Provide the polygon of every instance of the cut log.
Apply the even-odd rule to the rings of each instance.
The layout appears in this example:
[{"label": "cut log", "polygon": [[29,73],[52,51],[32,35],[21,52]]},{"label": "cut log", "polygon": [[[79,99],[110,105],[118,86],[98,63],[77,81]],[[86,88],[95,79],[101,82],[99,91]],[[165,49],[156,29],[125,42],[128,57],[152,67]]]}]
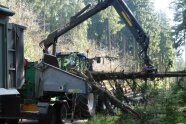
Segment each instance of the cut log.
[{"label": "cut log", "polygon": [[125,105],[119,100],[115,97],[113,96],[112,95],[107,89],[101,87],[94,79],[92,75],[89,71],[86,71],[86,74],[88,78],[88,81],[92,86],[98,93],[103,94],[110,99],[115,106],[119,108],[125,113],[127,113],[133,116],[134,118],[142,120],[140,119],[142,119],[139,113],[138,113],[129,107]]},{"label": "cut log", "polygon": [[125,72],[127,73],[121,72],[91,72],[92,75],[95,80],[95,81],[110,80],[119,79],[123,80],[128,79],[138,79],[136,78],[141,79],[154,78],[158,78],[173,77],[186,77],[186,71],[180,71],[176,72],[176,71],[174,72],[170,72],[162,73],[164,72],[158,73],[145,73],[141,72],[129,73]]}]

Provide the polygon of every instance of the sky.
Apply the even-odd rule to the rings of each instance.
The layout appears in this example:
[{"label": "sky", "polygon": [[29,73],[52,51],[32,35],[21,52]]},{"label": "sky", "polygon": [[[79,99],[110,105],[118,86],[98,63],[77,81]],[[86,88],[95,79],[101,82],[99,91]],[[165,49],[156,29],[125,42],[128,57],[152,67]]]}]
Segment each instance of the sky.
[{"label": "sky", "polygon": [[174,0],[154,0],[154,4],[156,11],[160,11],[160,10],[165,12],[167,16],[171,21],[170,23],[172,23],[173,17],[173,11],[170,7],[170,3]]},{"label": "sky", "polygon": [[154,0],[156,9],[164,9],[168,8],[170,3],[172,0]]}]

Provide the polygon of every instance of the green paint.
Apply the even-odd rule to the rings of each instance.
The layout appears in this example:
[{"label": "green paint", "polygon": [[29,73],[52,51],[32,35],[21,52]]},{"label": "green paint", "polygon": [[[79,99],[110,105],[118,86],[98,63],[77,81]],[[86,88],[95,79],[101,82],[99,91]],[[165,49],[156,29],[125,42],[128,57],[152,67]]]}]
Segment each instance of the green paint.
[{"label": "green paint", "polygon": [[25,74],[25,85],[23,89],[23,94],[26,98],[30,98],[34,97],[35,85],[35,66],[34,68],[35,62],[29,62],[27,66],[26,65]]}]

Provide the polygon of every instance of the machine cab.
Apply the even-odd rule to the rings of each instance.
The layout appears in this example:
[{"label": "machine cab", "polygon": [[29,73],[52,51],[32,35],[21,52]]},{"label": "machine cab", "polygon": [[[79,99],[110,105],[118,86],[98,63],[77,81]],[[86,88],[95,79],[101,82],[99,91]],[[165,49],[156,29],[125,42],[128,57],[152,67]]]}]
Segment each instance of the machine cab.
[{"label": "machine cab", "polygon": [[67,71],[73,70],[73,69],[81,72],[85,71],[87,68],[87,59],[85,53],[79,52],[57,52],[56,55],[58,61],[59,67],[60,68]]}]

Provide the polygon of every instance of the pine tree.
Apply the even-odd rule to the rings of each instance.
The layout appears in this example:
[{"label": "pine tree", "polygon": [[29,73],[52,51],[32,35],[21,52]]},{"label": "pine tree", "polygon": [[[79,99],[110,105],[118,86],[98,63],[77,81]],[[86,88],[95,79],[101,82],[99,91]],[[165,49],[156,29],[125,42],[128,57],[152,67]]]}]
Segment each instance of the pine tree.
[{"label": "pine tree", "polygon": [[177,48],[180,46],[182,46],[186,39],[186,0],[175,0],[172,4],[175,11],[174,18],[175,24],[177,24],[173,27],[174,31],[175,39],[175,43],[174,47]]}]

